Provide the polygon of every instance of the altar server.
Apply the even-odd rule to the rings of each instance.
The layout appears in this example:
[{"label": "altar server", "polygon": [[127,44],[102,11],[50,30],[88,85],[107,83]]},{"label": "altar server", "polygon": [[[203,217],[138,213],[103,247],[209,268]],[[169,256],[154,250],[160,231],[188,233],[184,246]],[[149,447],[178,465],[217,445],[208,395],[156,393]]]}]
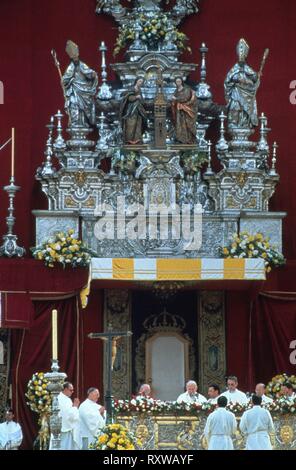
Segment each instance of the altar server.
[{"label": "altar server", "polygon": [[246,445],[246,450],[272,450],[272,447],[269,435],[270,432],[274,432],[274,427],[272,418],[269,411],[263,408],[261,408],[262,398],[254,394],[252,397],[253,408],[244,412],[240,424],[240,431],[247,436]]},{"label": "altar server", "polygon": [[227,402],[227,398],[221,395],[217,400],[218,408],[208,416],[205,427],[204,434],[207,440],[208,444],[208,450],[233,450],[232,435],[236,433],[237,427],[236,419],[233,413],[225,409]]},{"label": "altar server", "polygon": [[[71,397],[74,392],[74,388],[71,382],[65,382],[63,386],[63,390],[58,396],[58,400],[60,411],[60,415],[62,419],[61,438],[61,443],[60,450],[79,450],[80,446],[79,414],[78,408],[80,402],[78,398],[74,398],[73,403]],[[52,449],[52,437],[51,435],[50,449]]]},{"label": "altar server", "polygon": [[5,415],[5,421],[0,424],[0,450],[17,450],[21,444],[23,439],[23,436],[21,427],[18,423],[14,421],[14,413],[12,409],[8,409]]},{"label": "altar server", "polygon": [[80,423],[81,446],[86,449],[88,445],[93,442],[95,438],[98,433],[105,425],[105,408],[97,403],[100,396],[99,389],[92,387],[88,389],[87,398],[80,406],[79,411]]}]

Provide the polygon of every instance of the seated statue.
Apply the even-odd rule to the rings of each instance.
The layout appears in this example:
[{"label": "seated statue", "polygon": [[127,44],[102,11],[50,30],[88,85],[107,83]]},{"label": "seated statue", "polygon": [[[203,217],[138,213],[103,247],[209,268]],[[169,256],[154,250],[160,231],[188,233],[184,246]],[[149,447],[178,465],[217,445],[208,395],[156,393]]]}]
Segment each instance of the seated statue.
[{"label": "seated statue", "polygon": [[65,92],[66,101],[65,105],[69,116],[69,126],[77,126],[90,127],[95,125],[95,96],[98,83],[98,78],[96,72],[91,69],[84,63],[79,60],[79,49],[77,45],[71,41],[68,41],[66,47],[66,51],[71,59],[71,62],[62,78],[62,82]]},{"label": "seated statue", "polygon": [[195,92],[189,86],[185,85],[181,77],[175,78],[176,89],[172,98],[171,106],[172,112],[172,118],[175,130],[175,137],[177,142],[183,144],[196,144],[196,132],[197,110],[197,98]]},{"label": "seated statue", "polygon": [[119,119],[122,127],[124,144],[133,145],[142,144],[142,137],[146,129],[147,122],[147,118],[143,97],[141,92],[141,88],[144,82],[143,78],[140,77],[135,80],[134,85],[132,89],[124,93],[120,104]]}]

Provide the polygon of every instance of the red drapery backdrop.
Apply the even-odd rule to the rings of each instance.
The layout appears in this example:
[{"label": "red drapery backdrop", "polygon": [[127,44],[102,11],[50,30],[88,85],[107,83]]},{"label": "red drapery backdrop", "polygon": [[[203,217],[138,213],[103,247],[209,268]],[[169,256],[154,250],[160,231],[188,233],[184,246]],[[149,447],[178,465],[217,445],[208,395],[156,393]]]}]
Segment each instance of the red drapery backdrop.
[{"label": "red drapery backdrop", "polygon": [[296,340],[296,292],[288,294],[287,292],[267,294],[261,294],[253,304],[250,315],[249,339],[250,353],[250,386],[260,382],[268,382],[274,375],[285,372],[290,375],[296,374],[296,365],[291,363],[290,358],[291,353],[290,344]]},{"label": "red drapery backdrop", "polygon": [[[123,55],[113,58],[112,52],[117,35],[116,22],[109,16],[95,14],[96,0],[52,0],[41,4],[40,0],[0,0],[0,79],[4,85],[4,104],[0,106],[0,141],[4,142],[11,133],[11,127],[16,127],[16,160],[15,169],[16,181],[21,187],[21,194],[16,194],[16,233],[20,236],[20,241],[27,249],[34,244],[34,225],[30,210],[47,208],[46,199],[34,177],[37,168],[44,159],[44,148],[46,141],[46,125],[58,109],[63,109],[63,98],[58,75],[50,54],[52,48],[56,49],[63,71],[69,62],[65,51],[66,41],[71,38],[80,46],[81,59],[99,71],[100,65],[99,44],[103,39],[109,48],[107,56],[109,79],[115,80],[109,64],[123,59]],[[277,166],[281,179],[271,203],[271,210],[287,210],[288,216],[284,223],[284,251],[289,259],[296,259],[296,198],[290,196],[289,189],[296,186],[296,160],[294,156],[294,139],[296,124],[296,106],[290,103],[290,82],[296,79],[296,56],[295,52],[296,32],[296,0],[271,0],[267,2],[255,0],[240,2],[236,0],[206,0],[200,2],[200,13],[186,19],[181,29],[189,36],[193,53],[183,55],[182,60],[199,63],[200,57],[198,49],[203,41],[209,46],[207,62],[207,81],[211,86],[215,101],[225,104],[223,84],[226,74],[236,61],[235,46],[240,37],[244,37],[251,46],[248,62],[258,71],[264,49],[269,46],[270,54],[265,67],[258,95],[258,110],[267,114],[272,132],[271,138],[279,143],[279,155]],[[9,182],[10,171],[10,151],[7,147],[1,154],[0,188]],[[0,206],[0,233],[6,232],[5,219],[7,208],[6,195],[2,194]],[[199,78],[199,69],[190,76],[196,82]]]},{"label": "red drapery backdrop", "polygon": [[240,389],[252,391],[257,383],[261,382],[266,383],[277,374],[286,372],[291,375],[296,373],[296,365],[290,362],[290,355],[292,351],[290,347],[291,342],[296,340],[296,293],[280,292],[260,293],[256,299],[250,300],[248,295],[240,293],[230,293],[227,297],[226,321],[227,343],[227,375],[238,375]]},{"label": "red drapery backdrop", "polygon": [[[46,200],[34,178],[35,170],[42,163],[46,134],[45,125],[56,111],[63,108],[63,99],[58,76],[50,55],[50,49],[56,48],[63,70],[69,61],[64,51],[66,41],[70,38],[79,44],[82,59],[98,71],[100,60],[97,49],[101,39],[110,47],[107,56],[108,64],[114,61],[112,50],[117,33],[115,23],[110,17],[94,15],[96,0],[81,0],[41,2],[37,0],[0,0],[0,80],[4,85],[4,104],[0,104],[0,144],[8,138],[12,127],[16,127],[16,182],[22,188],[15,201],[17,219],[15,229],[20,241],[27,249],[34,244],[34,221],[30,210],[47,208]],[[224,103],[223,83],[227,72],[236,61],[235,46],[240,37],[245,37],[251,47],[248,63],[258,70],[263,51],[267,47],[271,48],[258,94],[258,109],[265,112],[272,128],[272,138],[280,144],[277,166],[281,179],[271,203],[271,210],[287,210],[288,216],[284,223],[284,252],[290,260],[296,260],[296,198],[291,196],[291,189],[296,186],[296,160],[294,156],[294,138],[296,126],[296,108],[289,100],[291,81],[296,79],[296,55],[294,49],[296,37],[296,0],[269,0],[268,4],[257,0],[242,2],[235,0],[207,0],[201,2],[199,15],[187,18],[182,29],[189,36],[193,54],[184,56],[184,61],[199,62],[198,47],[203,40],[209,47],[207,62],[207,78],[217,102]],[[248,389],[257,380],[267,380],[285,364],[286,352],[281,351],[281,344],[285,349],[289,324],[291,334],[295,332],[293,302],[261,298],[254,304],[251,314],[251,301],[247,293],[227,293],[226,322],[228,372],[239,375],[241,389]],[[49,367],[50,341],[50,312],[58,302],[35,303],[35,319],[29,331],[14,330],[13,335],[13,381],[18,368],[18,387],[19,397],[23,396],[27,380],[35,370]],[[78,356],[76,339],[76,299],[63,300],[65,316],[67,355],[62,352],[61,362],[72,371],[74,361],[79,355],[87,363],[81,384],[82,390],[101,379],[100,347],[97,341],[82,341]],[[0,260],[0,290],[13,290],[19,277],[23,275],[21,289],[28,292],[33,281],[21,268],[23,261]],[[102,329],[102,292],[92,292],[88,309],[80,313],[81,334]],[[60,276],[46,274],[44,267],[34,279],[35,291],[38,295],[39,285],[51,279],[47,290],[42,285],[39,291],[72,291],[82,287],[80,282],[72,289],[71,284],[78,275],[73,272]],[[271,276],[272,290],[296,291],[295,262],[291,261],[284,272],[276,271]],[[10,151],[8,147],[1,152],[0,188],[9,182],[10,171]],[[8,204],[5,193],[0,198],[0,234],[6,233],[5,219]],[[30,431],[30,437],[34,434],[29,422],[29,411],[23,403],[19,418]],[[17,355],[22,342],[22,337],[26,360],[17,362]],[[33,345],[39,342],[45,345],[37,357]],[[274,348],[278,356],[270,355],[270,348]],[[109,67],[109,79],[115,79]],[[199,76],[197,71],[191,78],[197,80]],[[260,341],[255,348],[256,337]],[[285,277],[284,286],[279,285]],[[253,355],[250,346],[255,347]],[[261,356],[265,362],[261,364]]]},{"label": "red drapery backdrop", "polygon": [[102,353],[102,344],[87,339],[87,334],[92,331],[101,331],[102,325],[102,291],[93,291],[90,299],[90,303],[86,310],[81,311],[77,295],[67,300],[44,301],[34,301],[34,316],[31,328],[27,330],[12,330],[11,341],[11,349],[12,353],[11,366],[12,392],[13,391],[12,403],[17,419],[22,425],[24,433],[23,448],[32,448],[32,443],[37,434],[37,415],[30,410],[26,403],[25,393],[28,382],[34,372],[46,372],[50,370],[51,345],[51,313],[53,308],[58,309],[58,354],[61,371],[66,372],[69,381],[73,382],[75,389],[75,393],[81,400],[85,398],[87,388],[95,386],[101,389],[102,365],[101,357]]}]

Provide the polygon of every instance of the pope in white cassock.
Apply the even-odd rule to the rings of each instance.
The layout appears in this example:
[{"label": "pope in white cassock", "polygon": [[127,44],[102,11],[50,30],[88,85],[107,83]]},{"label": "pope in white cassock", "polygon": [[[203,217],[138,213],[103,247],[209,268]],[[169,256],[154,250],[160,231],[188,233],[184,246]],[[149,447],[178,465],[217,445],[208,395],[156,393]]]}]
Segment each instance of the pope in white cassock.
[{"label": "pope in white cassock", "polygon": [[191,380],[187,382],[186,387],[186,392],[180,395],[177,399],[177,403],[181,403],[194,404],[192,403],[202,404],[203,402],[207,402],[207,400],[204,396],[197,392],[198,388],[197,383]]},{"label": "pope in white cassock", "polygon": [[234,435],[237,429],[237,425],[235,415],[231,412],[225,409],[227,404],[227,400],[225,396],[220,396],[217,401],[218,407],[215,411],[210,414],[207,419],[205,428],[204,433],[208,443],[208,450],[233,450],[233,446],[232,435]]},{"label": "pope in white cassock", "polygon": [[87,441],[87,445],[93,442],[95,438],[98,433],[105,425],[105,408],[96,403],[100,396],[99,390],[97,388],[91,387],[87,393],[88,398],[80,405],[79,411],[80,421],[80,425],[81,447],[84,448]]},{"label": "pope in white cassock", "polygon": [[241,418],[240,427],[241,432],[247,437],[246,444],[246,450],[272,450],[272,447],[269,435],[270,432],[274,432],[274,427],[272,418],[269,411],[263,408],[261,408],[262,398],[254,394],[252,397],[253,406],[254,405],[252,409],[245,411]]},{"label": "pope in white cassock", "polygon": [[[62,419],[61,438],[61,450],[79,450],[80,446],[79,414],[78,407],[80,402],[78,398],[75,398],[73,403],[70,397],[71,397],[74,391],[73,385],[69,382],[65,382],[63,386],[63,391],[58,395],[58,399],[60,411],[60,415]],[[49,447],[51,450],[51,442]]]},{"label": "pope in white cassock", "polygon": [[18,450],[19,446],[21,445],[23,438],[22,430],[20,425],[14,421],[14,414],[12,409],[9,409],[6,413],[6,421],[0,424],[0,450]]},{"label": "pope in white cassock", "polygon": [[228,403],[239,403],[240,405],[244,405],[248,403],[248,399],[245,393],[242,392],[237,389],[238,383],[237,377],[233,376],[229,376],[227,381],[227,385],[228,389],[227,391],[221,394],[221,396],[225,396],[227,399]]}]

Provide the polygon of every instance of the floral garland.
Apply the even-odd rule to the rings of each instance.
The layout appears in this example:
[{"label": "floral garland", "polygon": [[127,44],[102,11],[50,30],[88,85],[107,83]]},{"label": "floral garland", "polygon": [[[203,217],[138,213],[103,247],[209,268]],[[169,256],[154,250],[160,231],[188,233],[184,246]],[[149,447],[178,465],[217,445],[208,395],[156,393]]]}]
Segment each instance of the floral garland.
[{"label": "floral garland", "polygon": [[[149,15],[141,14],[137,17],[140,32],[139,35],[140,40],[145,44],[149,50],[153,50],[157,49],[159,43],[163,42],[166,39],[170,39],[171,42],[175,44],[180,51],[186,50],[191,52],[191,48],[186,45],[188,38],[184,33],[180,32],[177,28],[172,26],[166,13],[158,13],[157,17]],[[129,43],[136,39],[135,27],[126,25],[119,28],[119,34],[116,41],[114,51],[114,55],[116,55]],[[129,24],[134,26],[134,19],[130,18],[131,20]]]},{"label": "floral garland", "polygon": [[58,263],[62,264],[63,267],[70,266],[74,268],[77,267],[87,267],[90,263],[92,251],[87,248],[83,243],[74,236],[74,230],[71,229],[66,232],[61,232],[57,233],[41,244],[31,249],[34,258],[44,261],[46,266],[51,267]]},{"label": "floral garland", "polygon": [[115,400],[113,403],[113,408],[115,413],[127,413],[136,412],[154,414],[167,413],[182,414],[186,413],[195,414],[199,412],[204,411],[210,412],[214,410],[216,406],[209,403],[204,403],[200,404],[196,403],[190,404],[186,403],[170,402],[166,402],[159,400],[155,400],[151,398],[139,397],[129,400]]},{"label": "floral garland", "polygon": [[198,173],[203,166],[204,164],[208,162],[208,156],[206,152],[184,151],[181,154],[181,159],[183,166],[187,172],[187,173],[191,173],[193,174]]},{"label": "floral garland", "polygon": [[[131,400],[115,400],[113,403],[113,409],[116,414],[145,413],[145,414],[156,415],[164,413],[180,415],[186,414],[195,415],[202,412],[211,413],[217,408],[217,405],[211,403],[205,402],[201,404],[195,403],[190,404],[186,403],[166,402],[159,400],[155,400],[151,398],[138,398],[138,397]],[[283,414],[296,412],[296,400],[291,401],[284,398],[280,398],[272,402],[261,405],[269,411],[283,413]],[[249,403],[245,405],[238,403],[229,403],[226,408],[226,409],[232,412],[236,415],[240,415],[245,411],[253,407],[250,400]]]},{"label": "floral garland", "polygon": [[283,255],[273,247],[270,245],[269,238],[262,235],[264,234],[258,233],[252,235],[245,231],[239,234],[235,233],[232,235],[232,239],[229,245],[225,247],[220,247],[220,256],[224,258],[260,258],[264,259],[266,272],[270,272],[272,268],[281,266],[285,264],[285,259]]},{"label": "floral garland", "polygon": [[[295,391],[296,389],[296,376],[294,375],[289,376],[285,373],[281,374],[279,374],[273,377],[266,387],[266,393],[267,395],[272,397],[273,398],[280,398],[281,396],[281,387],[284,383],[288,382],[292,384],[294,388]],[[281,400],[283,400],[282,397]]]},{"label": "floral garland", "polygon": [[138,448],[142,445],[142,442],[135,437],[128,429],[123,426],[119,424],[111,424],[104,427],[101,431],[96,437],[95,442],[90,444],[89,448],[93,450],[134,450]]}]

